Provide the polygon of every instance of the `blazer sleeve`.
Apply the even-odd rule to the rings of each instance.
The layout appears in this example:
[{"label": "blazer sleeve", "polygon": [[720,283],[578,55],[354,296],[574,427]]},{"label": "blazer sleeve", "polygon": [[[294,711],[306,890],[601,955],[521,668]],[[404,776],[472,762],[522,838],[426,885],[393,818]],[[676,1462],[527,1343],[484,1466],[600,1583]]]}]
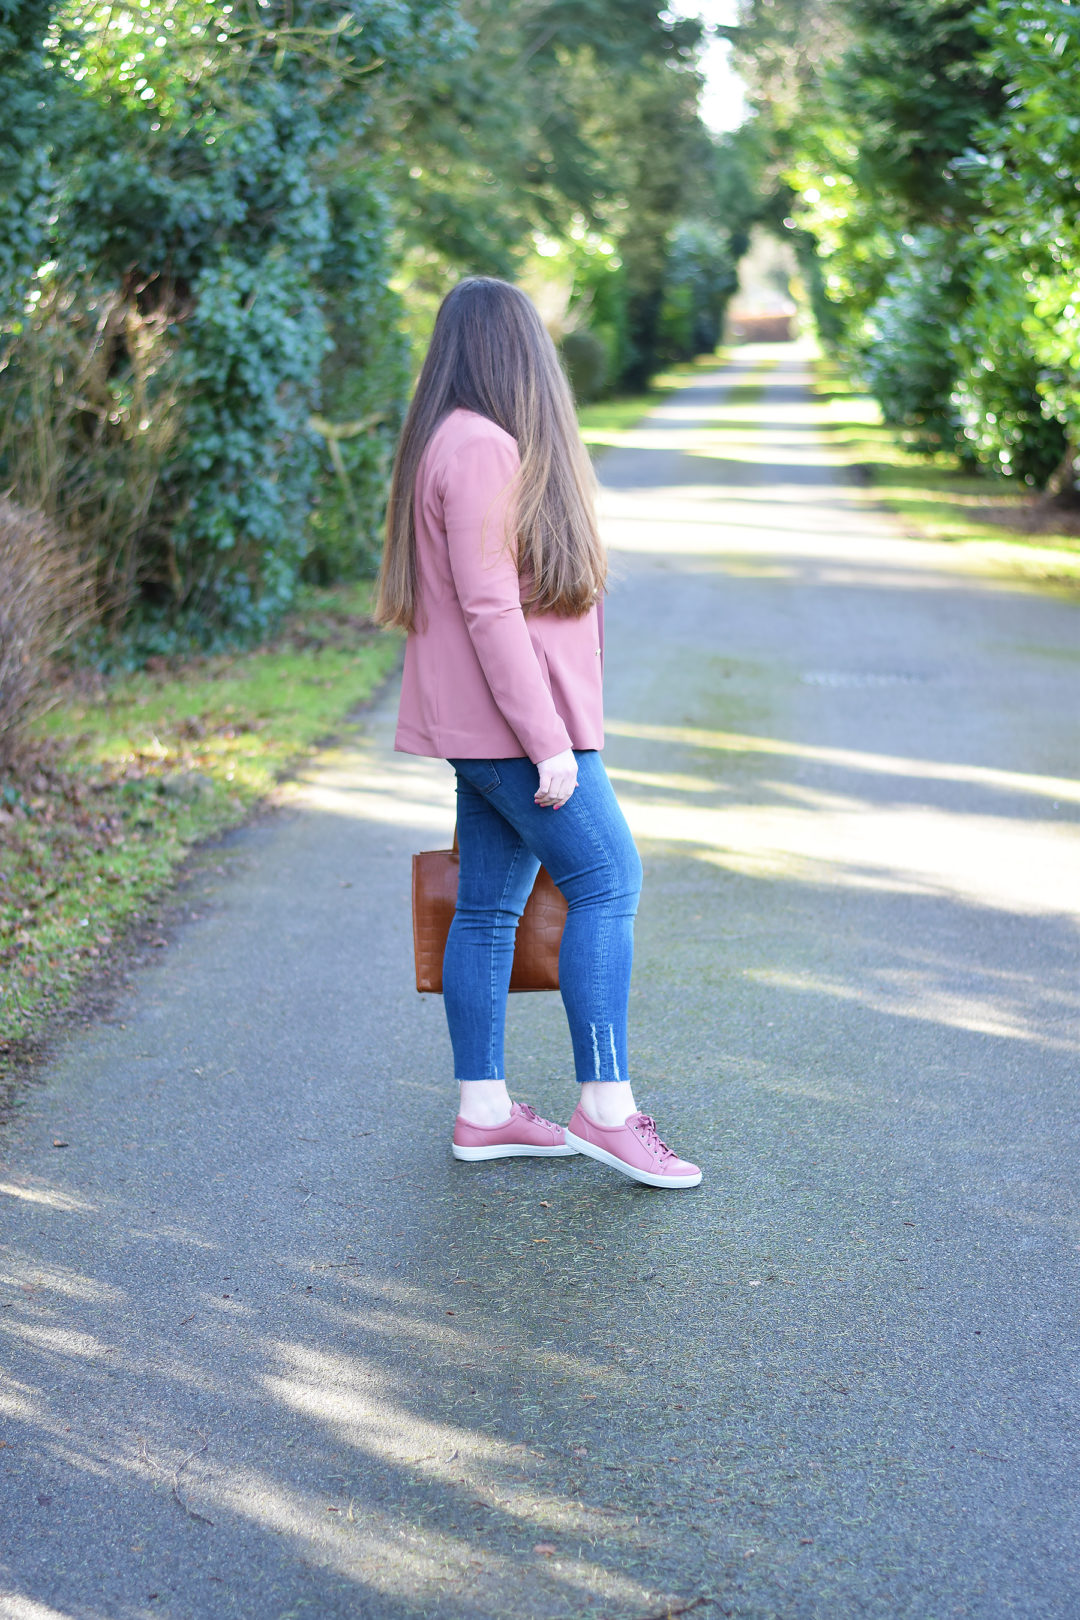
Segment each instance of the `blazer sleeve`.
[{"label": "blazer sleeve", "polygon": [[569,732],[558,714],[535,651],[520,601],[520,587],[515,548],[505,537],[513,532],[513,484],[520,465],[517,448],[510,436],[485,433],[468,440],[448,458],[442,473],[442,504],[451,573],[470,639],[497,707],[534,764],[572,747]]}]

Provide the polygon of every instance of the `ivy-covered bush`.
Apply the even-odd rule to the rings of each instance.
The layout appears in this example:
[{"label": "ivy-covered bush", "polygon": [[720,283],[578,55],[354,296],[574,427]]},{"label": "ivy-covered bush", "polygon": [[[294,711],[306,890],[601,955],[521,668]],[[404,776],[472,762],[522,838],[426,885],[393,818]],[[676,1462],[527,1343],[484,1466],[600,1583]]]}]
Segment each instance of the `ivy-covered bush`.
[{"label": "ivy-covered bush", "polygon": [[0,79],[4,93],[0,100],[0,206],[3,228],[0,232],[0,299],[8,308],[24,292],[41,257],[49,199],[49,180],[45,138],[49,120],[48,93],[48,60],[43,41],[56,0],[0,0]]},{"label": "ivy-covered bush", "polygon": [[321,585],[373,573],[380,559],[385,492],[409,383],[409,350],[400,294],[390,285],[393,269],[389,202],[370,172],[348,167],[329,192],[330,233],[319,276],[330,343],[320,373],[321,401],[313,423],[322,464],[317,496],[309,521],[303,577]]},{"label": "ivy-covered bush", "polygon": [[161,482],[159,497],[175,515],[158,556],[145,558],[154,573],[144,578],[168,609],[197,625],[258,634],[288,606],[294,595],[306,546],[306,522],[314,491],[318,457],[309,418],[318,399],[319,367],[328,343],[317,292],[307,269],[282,252],[264,268],[238,255],[226,257],[201,271],[192,283],[193,306],[177,356],[185,413],[185,430]]},{"label": "ivy-covered bush", "polygon": [[[107,9],[38,4],[31,27],[7,0],[0,0],[0,43],[38,118],[29,144],[0,111],[0,160],[9,182],[0,206],[0,227],[14,220],[32,191],[35,204],[22,247],[0,262],[0,481],[31,496],[43,493],[42,469],[25,455],[27,423],[37,423],[52,449],[46,497],[51,513],[96,556],[101,606],[139,621],[145,647],[262,633],[291,601],[307,557],[315,577],[337,577],[370,562],[381,507],[386,445],[400,411],[407,374],[393,328],[387,217],[374,183],[375,161],[355,158],[369,114],[371,74],[413,74],[457,48],[461,31],[453,0],[410,6],[398,0],[275,0],[249,8],[190,0],[118,0]],[[136,511],[116,492],[140,457],[145,464]]]}]

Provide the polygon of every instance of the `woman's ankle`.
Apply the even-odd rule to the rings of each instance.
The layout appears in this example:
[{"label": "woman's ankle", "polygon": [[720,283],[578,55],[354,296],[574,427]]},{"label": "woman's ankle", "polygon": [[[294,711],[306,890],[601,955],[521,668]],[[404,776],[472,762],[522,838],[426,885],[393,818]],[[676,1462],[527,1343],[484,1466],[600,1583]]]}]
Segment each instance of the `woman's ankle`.
[{"label": "woman's ankle", "polygon": [[589,1081],[581,1085],[581,1106],[585,1114],[593,1123],[610,1128],[622,1125],[628,1116],[637,1111],[630,1083],[625,1081],[597,1082]]},{"label": "woman's ankle", "polygon": [[510,1118],[512,1104],[504,1080],[459,1081],[459,1116],[470,1123],[484,1128],[504,1123]]}]

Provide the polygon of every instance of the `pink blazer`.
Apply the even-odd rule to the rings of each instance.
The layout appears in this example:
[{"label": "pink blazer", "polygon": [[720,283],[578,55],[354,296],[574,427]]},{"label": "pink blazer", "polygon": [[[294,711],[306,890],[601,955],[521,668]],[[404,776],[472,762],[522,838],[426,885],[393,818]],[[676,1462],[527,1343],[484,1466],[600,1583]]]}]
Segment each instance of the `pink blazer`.
[{"label": "pink blazer", "polygon": [[603,747],[601,622],[595,607],[576,619],[549,613],[523,612],[516,560],[504,537],[512,482],[520,464],[516,440],[487,418],[459,408],[444,419],[428,443],[416,477],[415,508],[419,609],[416,628],[408,634],[395,747],[400,751],[444,758],[530,757],[535,763],[568,749],[598,749]]}]

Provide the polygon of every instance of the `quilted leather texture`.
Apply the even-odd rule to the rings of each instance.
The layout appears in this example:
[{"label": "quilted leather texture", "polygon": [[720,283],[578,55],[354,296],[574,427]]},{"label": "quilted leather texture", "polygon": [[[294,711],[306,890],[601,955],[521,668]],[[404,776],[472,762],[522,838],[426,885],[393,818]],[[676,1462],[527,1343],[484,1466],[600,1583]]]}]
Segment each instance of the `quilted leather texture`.
[{"label": "quilted leather texture", "polygon": [[[425,851],[412,857],[412,896],[416,989],[427,993],[442,993],[442,964],[447,936],[456,905],[459,858],[456,850]],[[518,927],[510,987],[511,991],[558,990],[558,953],[567,910],[565,898],[542,866]]]}]

